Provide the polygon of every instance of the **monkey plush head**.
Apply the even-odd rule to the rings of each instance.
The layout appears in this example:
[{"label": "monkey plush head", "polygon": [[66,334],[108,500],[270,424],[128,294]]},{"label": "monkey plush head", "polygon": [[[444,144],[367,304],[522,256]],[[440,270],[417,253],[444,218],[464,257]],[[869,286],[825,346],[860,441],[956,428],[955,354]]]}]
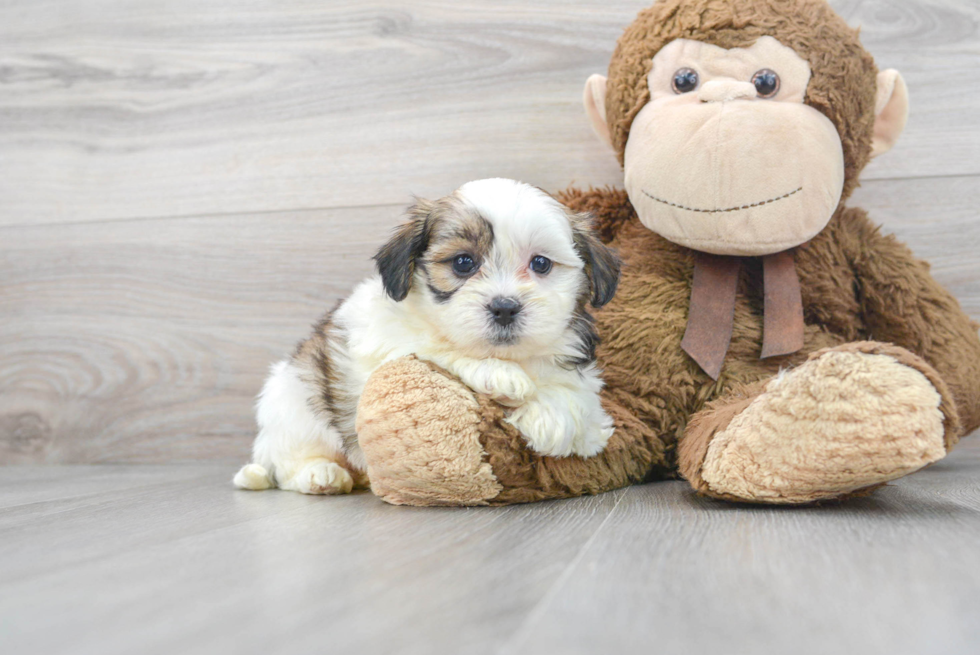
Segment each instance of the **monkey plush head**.
[{"label": "monkey plush head", "polygon": [[858,175],[870,158],[890,149],[905,125],[908,104],[906,87],[896,70],[878,71],[853,30],[822,0],[662,0],[640,14],[619,40],[609,68],[609,78],[594,74],[585,85],[584,102],[596,133],[612,147],[624,168],[626,191],[642,223],[669,240],[698,251],[722,255],[758,256],[783,251],[806,242],[822,230],[856,185]]}]

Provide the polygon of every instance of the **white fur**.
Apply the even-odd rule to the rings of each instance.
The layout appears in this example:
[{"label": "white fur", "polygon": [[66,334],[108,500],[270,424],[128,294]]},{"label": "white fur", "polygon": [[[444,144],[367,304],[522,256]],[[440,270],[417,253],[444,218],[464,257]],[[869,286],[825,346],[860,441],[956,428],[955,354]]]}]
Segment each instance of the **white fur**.
[{"label": "white fur", "polygon": [[304,493],[349,493],[354,485],[349,472],[335,462],[343,452],[342,441],[337,431],[314,413],[308,400],[317,392],[309,382],[303,380],[303,372],[288,361],[281,361],[273,366],[257,402],[257,420],[259,432],[253,445],[253,463],[242,468],[234,478],[234,484],[241,488],[259,490],[275,486]]},{"label": "white fur", "polygon": [[[318,409],[317,371],[307,370],[297,358],[276,363],[257,401],[258,435],[253,446],[253,462],[237,473],[233,482],[241,488],[264,489],[273,486],[308,493],[349,493],[355,478],[367,468],[356,439],[344,439],[343,434],[353,435],[356,404],[370,375],[386,361],[413,354],[449,370],[475,391],[487,394],[511,409],[507,420],[517,427],[536,451],[552,456],[594,455],[603,449],[613,431],[612,422],[599,403],[602,384],[597,367],[591,364],[572,369],[560,366],[562,359],[580,356],[581,344],[569,325],[585,280],[584,264],[575,251],[570,223],[564,209],[547,194],[516,181],[496,179],[468,183],[456,195],[493,225],[492,254],[448,301],[437,302],[418,270],[407,297],[398,303],[387,295],[379,274],[364,280],[331,316],[327,351],[333,378],[340,380],[341,392],[333,398],[337,416],[328,416]],[[486,306],[490,299],[502,295],[521,299],[519,338],[508,344],[495,344]],[[550,273],[541,277],[528,268],[532,256],[543,255],[555,262]]]}]

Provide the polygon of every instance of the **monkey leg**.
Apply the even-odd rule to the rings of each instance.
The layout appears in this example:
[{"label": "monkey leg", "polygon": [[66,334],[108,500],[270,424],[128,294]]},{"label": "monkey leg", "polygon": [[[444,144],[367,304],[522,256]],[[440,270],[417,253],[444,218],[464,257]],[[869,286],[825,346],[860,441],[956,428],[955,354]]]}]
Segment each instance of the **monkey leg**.
[{"label": "monkey leg", "polygon": [[562,458],[546,457],[532,451],[516,429],[504,422],[504,409],[486,397],[477,394],[434,365],[409,357],[390,362],[373,373],[360,399],[357,422],[358,440],[366,458],[372,491],[389,503],[415,505],[497,505],[601,493],[637,482],[659,466],[666,467],[663,443],[648,428],[608,398],[603,403],[613,418],[617,429],[602,454],[587,459],[575,456]]},{"label": "monkey leg", "polygon": [[922,359],[898,346],[862,341],[814,352],[804,364],[766,380],[737,390],[713,402],[691,419],[679,446],[680,470],[696,490],[710,496],[734,501],[785,504],[798,504],[839,497],[866,490],[903,476],[942,458],[959,437],[960,427],[952,397],[937,372]]}]

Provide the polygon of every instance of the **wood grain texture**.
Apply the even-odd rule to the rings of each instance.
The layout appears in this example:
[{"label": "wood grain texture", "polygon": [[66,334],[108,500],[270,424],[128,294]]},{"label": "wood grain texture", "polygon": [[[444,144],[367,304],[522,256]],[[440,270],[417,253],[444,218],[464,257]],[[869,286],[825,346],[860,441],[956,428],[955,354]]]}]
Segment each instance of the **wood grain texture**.
[{"label": "wood grain texture", "polygon": [[245,459],[254,433],[253,400],[270,365],[308,334],[310,325],[371,270],[370,257],[401,214],[400,206],[291,213],[8,228],[0,228],[5,245],[0,254],[0,315],[16,318],[0,322],[0,462],[157,462],[225,458]]},{"label": "wood grain texture", "polygon": [[[232,490],[229,480],[233,467],[172,467],[174,481],[148,480],[146,486],[88,493],[0,509],[0,646],[5,652],[86,653],[176,652],[185,653],[353,652],[442,653],[482,652],[518,627],[607,517],[624,492],[584,499],[570,513],[560,504],[514,507],[496,511],[451,510],[435,512],[389,506],[367,493],[332,499],[281,492],[255,493]],[[94,467],[92,475],[102,479],[116,471],[129,475],[132,467]],[[50,485],[70,492],[77,481]]]},{"label": "wood grain texture", "polygon": [[976,545],[980,539],[980,447],[973,441],[944,461],[862,499],[810,508],[747,507],[694,497],[682,484],[632,487],[598,534],[501,653],[540,652],[581,653],[642,651],[654,642],[659,653],[792,653],[820,655],[828,653],[975,653],[980,647],[980,624],[974,619],[980,598],[980,569],[976,564]]},{"label": "wood grain texture", "polygon": [[[0,463],[151,462],[246,459],[254,432],[252,403],[269,366],[307,334],[308,326],[371,271],[370,257],[403,212],[400,205],[312,211],[0,228],[1,315],[13,318],[0,323]],[[932,261],[934,274],[958,296],[968,314],[980,319],[980,265],[974,247],[980,240],[980,224],[975,217],[980,201],[980,177],[867,182],[854,199],[889,231],[908,241],[918,255]]]},{"label": "wood grain texture", "polygon": [[[863,653],[968,655],[980,648],[980,633],[975,618],[980,589],[975,547],[980,537],[980,442],[967,442],[943,461],[868,498],[814,508],[753,508],[698,499],[683,482],[657,483],[594,497],[500,508],[453,509],[392,507],[365,493],[333,498],[232,490],[228,479],[235,467],[215,465],[26,467],[0,468],[0,648],[4,652],[129,654],[134,652],[241,653],[352,651],[369,654],[612,653]],[[46,494],[31,498],[24,489]]]},{"label": "wood grain texture", "polygon": [[[605,70],[617,37],[648,0],[509,0],[501,2],[418,0],[412,2],[267,0],[148,0],[135,4],[112,0],[11,0],[0,5],[0,224],[34,224],[400,203],[407,194],[440,195],[470,179],[491,176],[517,177],[547,188],[617,182],[621,175],[612,156],[592,135],[579,101],[586,76]],[[975,73],[980,56],[980,4],[951,0],[839,0],[833,3],[852,24],[861,26],[863,39],[881,66],[901,69],[911,89],[912,111],[908,129],[893,152],[871,165],[865,179],[980,174],[980,79]]]}]

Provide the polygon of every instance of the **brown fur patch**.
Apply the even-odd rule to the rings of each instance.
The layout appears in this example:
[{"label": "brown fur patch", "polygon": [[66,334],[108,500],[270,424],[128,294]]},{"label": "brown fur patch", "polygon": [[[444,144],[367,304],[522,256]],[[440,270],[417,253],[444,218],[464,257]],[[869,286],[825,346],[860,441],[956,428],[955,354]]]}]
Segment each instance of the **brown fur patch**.
[{"label": "brown fur patch", "polygon": [[[426,282],[437,301],[445,302],[464,285],[468,277],[461,277],[453,271],[452,262],[457,256],[465,254],[471,256],[479,267],[489,256],[493,245],[494,231],[490,222],[474,210],[466,206],[455,195],[435,202],[430,218],[431,224],[428,248],[422,256],[419,264],[426,278]],[[480,274],[478,267],[472,275]]]},{"label": "brown fur patch", "polygon": [[328,334],[332,326],[332,317],[339,304],[325,314],[314,326],[312,335],[298,344],[292,358],[293,362],[300,366],[301,370],[312,371],[316,373],[315,383],[319,392],[315,409],[319,413],[330,415],[336,414],[337,389],[339,388],[339,380],[335,370],[330,361],[327,344],[328,340]]},{"label": "brown fur patch", "polygon": [[600,189],[591,188],[587,191],[574,188],[568,188],[556,194],[556,198],[574,212],[587,213],[592,217],[592,229],[603,243],[610,243],[620,227],[631,219],[635,219],[636,215],[625,190],[608,187]]},{"label": "brown fur patch", "polygon": [[591,215],[565,211],[572,228],[574,247],[579,257],[584,262],[584,272],[589,282],[590,302],[595,309],[606,305],[614,296],[620,279],[621,263],[615,251],[603,244],[594,231]]},{"label": "brown fur patch", "polygon": [[[291,360],[301,370],[310,372],[312,382],[318,393],[312,408],[317,414],[340,434],[346,449],[353,447],[357,440],[356,432],[346,426],[353,425],[353,410],[356,406],[356,401],[346,390],[333,363],[329,344],[331,340],[344,341],[347,337],[333,322],[332,317],[340,305],[339,301],[315,326],[310,337],[298,344]],[[352,471],[345,459],[341,464]]]}]

